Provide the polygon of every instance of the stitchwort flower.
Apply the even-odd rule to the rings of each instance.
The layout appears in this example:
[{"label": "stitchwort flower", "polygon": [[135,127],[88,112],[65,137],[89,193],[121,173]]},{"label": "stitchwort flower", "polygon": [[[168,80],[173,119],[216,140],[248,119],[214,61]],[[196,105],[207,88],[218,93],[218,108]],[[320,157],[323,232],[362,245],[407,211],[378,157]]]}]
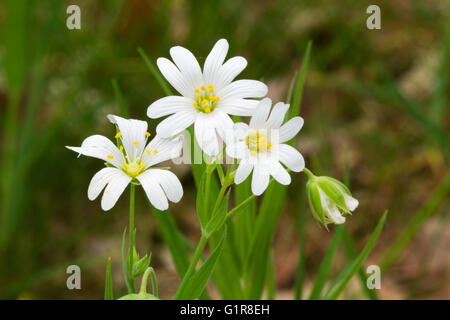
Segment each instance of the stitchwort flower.
[{"label": "stitchwort flower", "polygon": [[168,201],[177,202],[181,199],[183,192],[182,186],[176,175],[168,170],[153,168],[153,166],[164,161],[178,157],[181,152],[181,142],[179,138],[171,139],[165,139],[157,136],[147,144],[150,134],[147,130],[147,122],[133,119],[128,120],[114,115],[108,115],[108,119],[115,124],[119,130],[115,136],[117,145],[107,138],[101,135],[93,135],[85,139],[80,147],[66,147],[80,154],[104,160],[107,167],[102,169],[93,176],[88,188],[88,196],[89,200],[95,200],[104,188],[101,204],[102,209],[106,211],[111,209],[130,182],[142,185],[147,196],[152,205],[160,210],[166,210],[168,206]]},{"label": "stitchwort flower", "polygon": [[247,65],[246,59],[242,57],[234,57],[224,62],[229,46],[227,40],[221,39],[216,43],[206,59],[202,71],[199,64],[193,54],[188,50],[180,46],[172,47],[170,53],[174,63],[165,58],[158,58],[157,64],[160,71],[169,82],[182,96],[170,96],[159,99],[148,107],[147,114],[149,118],[159,118],[164,116],[171,115],[158,124],[156,129],[158,134],[166,138],[178,134],[194,123],[195,136],[200,147],[208,156],[215,156],[220,152],[218,134],[223,140],[227,130],[232,130],[233,122],[229,115],[251,116],[259,101],[250,99],[264,97],[268,90],[264,83],[254,80],[233,80]]},{"label": "stitchwort flower", "polygon": [[325,176],[314,176],[308,169],[304,169],[308,176],[307,189],[308,198],[314,217],[325,225],[332,223],[335,224],[342,224],[346,221],[344,214],[350,213],[356,209],[359,204],[358,200],[353,197],[352,196],[349,189],[341,182],[333,178]]},{"label": "stitchwort flower", "polygon": [[296,149],[289,145],[284,143],[293,138],[300,130],[303,125],[303,119],[297,116],[282,124],[289,105],[281,102],[277,103],[270,113],[272,102],[269,98],[265,98],[259,104],[248,125],[244,123],[237,123],[234,127],[234,137],[233,142],[229,140],[226,148],[226,152],[229,156],[241,160],[235,174],[235,183],[239,184],[245,180],[253,170],[252,182],[251,186],[253,194],[258,195],[262,194],[268,186],[270,176],[280,183],[286,185],[290,184],[291,178],[288,172],[281,164],[282,163],[292,171],[299,172],[303,170],[306,165],[302,156]]}]

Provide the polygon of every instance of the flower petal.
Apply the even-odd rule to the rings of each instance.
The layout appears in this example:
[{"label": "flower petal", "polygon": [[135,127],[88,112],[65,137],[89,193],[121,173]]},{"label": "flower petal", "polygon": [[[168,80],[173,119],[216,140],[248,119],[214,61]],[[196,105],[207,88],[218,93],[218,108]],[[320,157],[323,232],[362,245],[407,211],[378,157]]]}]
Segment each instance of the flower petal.
[{"label": "flower petal", "polygon": [[267,120],[270,111],[271,105],[272,102],[270,98],[264,98],[264,99],[260,101],[256,108],[254,115],[251,117],[250,124],[249,123],[250,128],[258,128],[263,126]]},{"label": "flower petal", "polygon": [[285,115],[289,107],[289,104],[286,104],[282,102],[277,102],[279,103],[275,104],[267,121],[266,125],[270,128],[279,128],[283,122],[285,117]]},{"label": "flower petal", "polygon": [[169,96],[160,99],[154,102],[148,107],[147,112],[147,117],[154,119],[169,115],[178,112],[186,110],[195,110],[192,104],[193,100],[189,98],[178,96]]},{"label": "flower petal", "polygon": [[298,150],[289,145],[284,144],[280,144],[278,147],[279,162],[280,160],[284,165],[290,169],[295,172],[299,172],[303,170],[305,167],[305,162],[303,157]]},{"label": "flower petal", "polygon": [[148,170],[135,178],[141,183],[141,184],[149,200],[153,206],[157,209],[162,211],[168,209],[168,202],[167,197],[162,188],[160,184],[157,181],[156,182],[151,172],[154,170]]},{"label": "flower petal", "polygon": [[123,144],[125,150],[130,161],[133,162],[140,157],[145,146],[146,138],[146,134],[148,126],[147,122],[139,120],[129,119],[125,119],[121,117],[113,115],[107,115],[110,122],[117,125],[121,134],[121,140]]},{"label": "flower petal", "polygon": [[241,122],[240,123],[236,123],[233,128],[234,132],[234,135],[236,138],[241,140],[246,138],[248,136],[249,132],[249,128],[248,124]]},{"label": "flower petal", "polygon": [[266,189],[269,183],[269,174],[268,174],[257,165],[255,165],[253,172],[251,188],[253,193],[257,196],[261,195]]},{"label": "flower petal", "polygon": [[88,199],[92,201],[96,199],[109,182],[118,174],[119,169],[115,168],[106,167],[97,172],[92,178],[89,185],[88,190]]},{"label": "flower petal", "polygon": [[205,61],[203,73],[205,84],[214,84],[216,87],[215,89],[217,90],[217,80],[220,75],[222,65],[224,61],[228,51],[229,45],[226,39],[219,39],[216,43],[211,51],[207,57]]},{"label": "flower petal", "polygon": [[191,87],[192,94],[194,94],[194,89],[201,86],[203,83],[203,75],[200,67],[197,60],[193,54],[187,49],[180,46],[175,46],[170,49],[170,54],[173,60],[179,69],[181,73]]},{"label": "flower petal", "polygon": [[291,182],[291,178],[289,174],[277,160],[271,162],[270,169],[270,173],[274,178],[277,181],[281,184],[285,185],[289,185]]},{"label": "flower petal", "polygon": [[169,200],[176,203],[180,201],[183,195],[183,189],[181,184],[178,178],[175,174],[168,170],[158,169],[150,169],[144,172],[148,177],[148,179],[151,179],[157,183],[161,186],[168,199]]},{"label": "flower petal", "polygon": [[302,118],[298,116],[291,119],[284,124],[280,127],[279,136],[279,142],[282,143],[287,141],[295,137],[302,127],[304,122],[303,118]]},{"label": "flower petal", "polygon": [[188,82],[189,80],[180,71],[175,65],[174,63],[169,60],[165,58],[157,58],[157,65],[160,71],[170,84],[181,94],[186,97],[193,98],[194,96],[194,88],[192,84]]},{"label": "flower petal", "polygon": [[158,134],[150,142],[146,147],[142,155],[142,160],[144,164],[144,168],[147,168],[164,161],[176,158],[180,156],[181,152],[182,145],[181,136],[178,136],[172,139],[161,138]]},{"label": "flower petal", "polygon": [[253,168],[253,166],[252,164],[245,161],[241,161],[236,171],[234,182],[237,184],[239,184],[246,180],[247,178],[250,174]]},{"label": "flower petal", "polygon": [[238,80],[229,84],[222,89],[218,90],[217,95],[219,95],[221,100],[225,102],[228,98],[233,100],[241,98],[255,98],[264,97],[267,93],[268,89],[266,85],[262,82],[254,80]]},{"label": "flower petal", "polygon": [[85,139],[82,143],[81,147],[75,147],[65,146],[69,149],[83,155],[92,157],[100,159],[109,163],[117,167],[121,167],[125,161],[123,155],[112,141],[101,135],[94,135]]},{"label": "flower petal", "polygon": [[106,187],[102,197],[101,204],[101,208],[105,211],[110,210],[116,203],[120,196],[128,185],[132,179],[132,178],[127,175],[122,171],[117,169],[114,176],[111,179]]},{"label": "flower petal", "polygon": [[259,101],[255,100],[243,99],[236,99],[232,100],[227,100],[223,102],[219,102],[218,108],[224,112],[225,112],[232,115],[245,116],[249,116],[253,115],[254,112],[259,102]]},{"label": "flower petal", "polygon": [[158,124],[156,130],[159,135],[164,138],[169,138],[180,133],[192,124],[195,120],[198,112],[193,110],[184,110],[186,111],[181,111],[174,114],[165,119]]},{"label": "flower petal", "polygon": [[240,159],[247,158],[248,156],[249,151],[247,146],[245,142],[243,141],[239,141],[235,143],[231,143],[226,146],[226,151],[227,155],[231,157],[236,159]]},{"label": "flower petal", "polygon": [[215,110],[212,115],[214,116],[215,126],[218,133],[221,138],[225,141],[227,141],[227,135],[230,139],[233,135],[233,126],[234,124],[232,120],[228,115],[228,114],[220,110]]},{"label": "flower petal", "polygon": [[217,91],[228,85],[233,81],[235,77],[241,73],[247,66],[247,60],[242,57],[238,56],[228,59],[221,67],[218,76],[215,81],[215,85],[217,86]]},{"label": "flower petal", "polygon": [[196,139],[200,147],[207,155],[212,156],[216,156],[219,151],[219,145],[216,133],[215,126],[215,121],[211,121],[211,119],[215,119],[210,115],[199,113],[195,122],[194,128],[195,134]]}]

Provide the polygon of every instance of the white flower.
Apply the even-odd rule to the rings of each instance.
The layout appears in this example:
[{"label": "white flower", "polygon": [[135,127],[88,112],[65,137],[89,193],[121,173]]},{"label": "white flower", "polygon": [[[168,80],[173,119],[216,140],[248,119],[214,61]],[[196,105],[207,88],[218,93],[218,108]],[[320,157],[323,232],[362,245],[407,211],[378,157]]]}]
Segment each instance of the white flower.
[{"label": "white flower", "polygon": [[170,54],[175,64],[165,58],[158,58],[157,64],[160,71],[169,82],[182,96],[169,96],[158,100],[149,106],[147,112],[148,117],[155,118],[171,115],[157,126],[157,133],[166,138],[178,134],[194,123],[195,136],[200,146],[205,153],[211,156],[217,155],[219,151],[219,143],[216,133],[223,139],[226,131],[232,129],[233,123],[229,115],[251,116],[258,102],[247,98],[255,98],[264,97],[268,90],[266,85],[260,81],[250,80],[232,80],[247,66],[247,61],[242,57],[234,57],[224,62],[229,46],[227,40],[221,39],[216,43],[206,59],[202,71],[199,64],[193,54],[188,50],[179,46],[170,48]]},{"label": "white flower", "polygon": [[270,175],[280,183],[286,185],[290,184],[291,178],[287,171],[280,163],[280,162],[293,171],[298,172],[302,171],[305,166],[304,160],[301,154],[293,147],[284,143],[293,138],[299,131],[303,125],[304,120],[300,117],[294,117],[282,125],[286,113],[290,105],[280,102],[276,104],[270,114],[272,102],[269,98],[265,98],[258,105],[255,113],[252,117],[249,125],[242,123],[235,124],[234,129],[235,140],[227,144],[226,153],[233,158],[240,159],[239,165],[235,175],[235,183],[238,184],[244,181],[250,174],[253,169],[252,184],[251,183],[252,191],[256,196],[262,194],[268,186]]},{"label": "white flower", "polygon": [[94,175],[88,188],[88,196],[89,200],[95,200],[104,188],[101,204],[102,209],[106,211],[112,208],[129,183],[135,179],[141,184],[148,198],[154,207],[160,210],[168,210],[168,201],[177,202],[181,199],[183,192],[182,186],[176,175],[168,170],[152,168],[155,164],[178,157],[181,151],[181,142],[178,138],[170,140],[161,138],[157,136],[147,144],[147,140],[150,135],[147,131],[147,122],[138,120],[126,119],[112,115],[108,115],[109,120],[117,126],[119,130],[115,137],[120,144],[119,148],[109,139],[101,135],[94,135],[85,139],[80,147],[66,147],[69,149],[83,155],[100,159],[106,161],[108,166],[102,169]]}]

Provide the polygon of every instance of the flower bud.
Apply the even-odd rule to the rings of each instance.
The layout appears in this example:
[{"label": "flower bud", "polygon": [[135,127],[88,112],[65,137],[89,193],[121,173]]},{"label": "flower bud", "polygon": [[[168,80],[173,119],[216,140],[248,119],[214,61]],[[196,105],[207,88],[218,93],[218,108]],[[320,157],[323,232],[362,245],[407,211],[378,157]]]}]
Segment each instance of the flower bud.
[{"label": "flower bud", "polygon": [[344,214],[349,214],[356,209],[359,203],[357,199],[353,198],[348,188],[342,183],[334,178],[323,176],[318,177],[313,175],[308,169],[304,169],[309,178],[306,186],[307,190],[308,198],[314,217],[325,225],[325,228],[328,223],[341,224],[345,222]]}]

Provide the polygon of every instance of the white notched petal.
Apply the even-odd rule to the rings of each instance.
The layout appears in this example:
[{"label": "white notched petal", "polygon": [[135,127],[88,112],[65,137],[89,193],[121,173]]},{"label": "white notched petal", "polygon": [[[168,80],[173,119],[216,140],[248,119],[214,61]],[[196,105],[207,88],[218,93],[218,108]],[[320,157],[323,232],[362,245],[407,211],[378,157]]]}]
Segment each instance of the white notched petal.
[{"label": "white notched petal", "polygon": [[298,116],[291,119],[281,126],[279,132],[279,142],[282,143],[287,141],[295,137],[302,127],[304,122],[303,118],[302,118]]},{"label": "white notched petal", "polygon": [[92,201],[96,199],[109,182],[117,175],[119,175],[121,170],[116,168],[114,168],[106,167],[97,172],[92,178],[89,185],[88,190],[88,199]]},{"label": "white notched petal", "polygon": [[161,186],[152,176],[151,169],[146,171],[135,178],[141,183],[141,184],[149,200],[153,206],[157,209],[162,211],[168,209],[168,202],[167,197],[163,190]]},{"label": "white notched petal", "polygon": [[261,168],[257,165],[256,164],[253,171],[251,188],[254,195],[258,196],[262,194],[266,189],[269,183],[269,178],[270,178],[269,174],[264,171],[266,170],[261,170]]},{"label": "white notched petal", "polygon": [[195,120],[198,112],[193,110],[180,111],[174,114],[165,119],[159,123],[156,129],[157,133],[164,138],[169,138],[173,136],[178,134],[190,126]]},{"label": "white notched petal", "polygon": [[158,169],[150,169],[144,172],[146,176],[145,179],[151,179],[160,185],[168,199],[169,200],[176,203],[180,201],[183,195],[183,189],[181,184],[179,180],[175,174],[168,170]]},{"label": "white notched petal", "polygon": [[290,169],[295,172],[299,172],[303,170],[305,167],[305,162],[303,157],[298,150],[297,150],[291,146],[284,144],[280,144],[278,147],[278,153],[279,161],[281,161],[284,165]]},{"label": "white notched petal", "polygon": [[124,148],[130,161],[133,162],[140,157],[145,146],[146,134],[148,126],[147,122],[139,120],[131,119],[125,119],[121,117],[113,115],[107,115],[110,122],[117,125],[121,134],[121,139]]},{"label": "white notched petal", "polygon": [[199,65],[197,60],[193,54],[187,49],[180,46],[175,46],[170,49],[170,54],[174,62],[180,71],[183,76],[190,85],[191,87],[191,91],[194,92],[194,89],[200,87],[203,82],[203,76]]},{"label": "white notched petal", "polygon": [[214,118],[215,126],[218,134],[225,142],[228,135],[228,138],[232,136],[233,127],[234,123],[227,113],[224,112],[220,110],[216,110],[211,114]]},{"label": "white notched petal", "polygon": [[101,135],[94,135],[87,138],[82,142],[81,147],[74,147],[66,146],[66,148],[83,155],[92,157],[100,159],[105,161],[117,167],[121,167],[125,161],[125,160],[122,154],[113,142],[107,138]]},{"label": "white notched petal", "polygon": [[266,122],[269,115],[270,110],[272,102],[270,98],[264,98],[259,102],[257,106],[254,114],[251,118],[249,126],[251,127],[249,128],[259,128],[263,126]]},{"label": "white notched petal", "polygon": [[285,115],[289,107],[289,104],[286,104],[282,102],[277,102],[279,103],[275,104],[271,112],[268,120],[267,121],[266,126],[270,128],[279,128],[283,122],[285,117]]},{"label": "white notched petal", "polygon": [[148,107],[147,112],[147,117],[154,119],[169,115],[174,113],[179,112],[186,110],[193,110],[192,99],[181,96],[169,96],[160,99],[154,102]]},{"label": "white notched petal", "polygon": [[238,75],[246,68],[247,64],[247,60],[242,57],[239,56],[228,59],[222,66],[218,75],[215,80],[215,85],[218,91],[219,90],[231,83],[237,75]]},{"label": "white notched petal", "polygon": [[229,84],[223,88],[217,91],[217,93],[220,97],[220,101],[225,101],[229,99],[250,98],[255,98],[264,97],[267,93],[268,89],[266,85],[262,82],[255,80],[238,80]]},{"label": "white notched petal", "polygon": [[237,184],[239,184],[246,180],[247,178],[250,174],[253,168],[253,165],[250,163],[245,161],[241,161],[236,171],[235,176],[234,182]]},{"label": "white notched petal", "polygon": [[222,102],[219,106],[220,110],[225,112],[229,114],[241,116],[249,116],[253,115],[256,109],[259,102],[260,101],[254,100],[242,99],[238,99],[230,100],[232,99]]},{"label": "white notched petal", "polygon": [[240,123],[236,123],[233,128],[234,134],[234,135],[236,138],[241,140],[246,138],[248,136],[249,132],[249,128],[248,124],[241,122]]},{"label": "white notched petal", "polygon": [[212,156],[216,156],[219,152],[219,144],[216,133],[215,126],[215,122],[213,117],[211,114],[207,114],[199,113],[195,122],[194,127],[195,137],[200,147],[207,155]]},{"label": "white notched petal", "polygon": [[163,75],[174,88],[183,96],[192,98],[194,97],[193,84],[189,83],[187,78],[183,75],[173,62],[165,58],[157,58],[157,65],[160,71]]},{"label": "white notched petal", "polygon": [[110,181],[104,190],[101,202],[101,208],[105,211],[110,210],[116,203],[120,196],[128,185],[132,179],[132,178],[127,175],[122,171],[117,169],[115,174]]},{"label": "white notched petal", "polygon": [[229,47],[227,40],[223,39],[219,39],[216,43],[211,51],[207,57],[205,61],[203,73],[204,79],[206,84],[213,84],[217,88],[216,79],[220,76],[221,68],[227,54]]},{"label": "white notched petal", "polygon": [[276,181],[277,181],[281,184],[285,185],[289,185],[291,182],[291,178],[287,171],[286,171],[278,161],[272,161],[271,165],[270,166],[270,173]]},{"label": "white notched petal", "polygon": [[358,200],[349,195],[344,192],[343,193],[344,199],[347,207],[350,211],[354,211],[357,208],[359,204]]},{"label": "white notched petal", "polygon": [[149,143],[146,147],[142,155],[142,161],[144,164],[144,168],[148,168],[161,162],[179,157],[181,155],[182,145],[182,137],[178,136],[170,139],[162,138],[157,134]]}]

